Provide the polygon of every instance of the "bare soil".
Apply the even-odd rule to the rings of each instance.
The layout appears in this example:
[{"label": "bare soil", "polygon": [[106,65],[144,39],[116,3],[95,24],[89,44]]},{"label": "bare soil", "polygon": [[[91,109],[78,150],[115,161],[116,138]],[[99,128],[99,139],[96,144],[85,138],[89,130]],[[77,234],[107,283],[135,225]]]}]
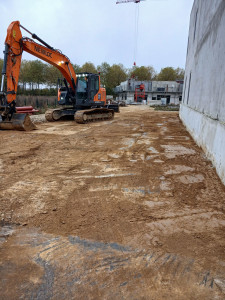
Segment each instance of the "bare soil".
[{"label": "bare soil", "polygon": [[84,125],[69,121],[37,124],[38,129],[31,132],[0,131],[0,222],[0,299],[179,299],[225,299],[225,189],[218,177],[214,168],[203,152],[194,142],[179,119],[178,112],[166,112],[154,111],[146,106],[131,106],[122,108],[113,121]]}]

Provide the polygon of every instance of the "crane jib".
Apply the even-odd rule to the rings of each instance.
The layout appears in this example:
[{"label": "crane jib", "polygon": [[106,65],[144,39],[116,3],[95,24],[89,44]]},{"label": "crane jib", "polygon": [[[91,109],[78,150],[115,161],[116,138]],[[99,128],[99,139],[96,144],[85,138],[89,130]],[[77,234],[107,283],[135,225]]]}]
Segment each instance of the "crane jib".
[{"label": "crane jib", "polygon": [[52,53],[48,51],[47,52],[44,48],[43,50],[42,48],[35,45],[34,48],[35,51],[44,55],[48,57],[52,58]]}]

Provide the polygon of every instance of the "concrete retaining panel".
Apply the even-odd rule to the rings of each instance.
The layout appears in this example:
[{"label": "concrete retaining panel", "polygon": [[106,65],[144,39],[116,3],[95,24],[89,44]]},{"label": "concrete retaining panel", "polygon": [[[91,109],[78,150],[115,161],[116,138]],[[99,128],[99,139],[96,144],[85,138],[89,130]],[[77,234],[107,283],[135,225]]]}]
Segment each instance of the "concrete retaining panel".
[{"label": "concrete retaining panel", "polygon": [[224,184],[225,184],[225,124],[217,120],[211,119],[210,117],[203,114],[183,104],[180,107],[180,117],[189,132],[192,136],[196,142],[204,151],[206,155],[212,162],[215,167],[218,174]]}]

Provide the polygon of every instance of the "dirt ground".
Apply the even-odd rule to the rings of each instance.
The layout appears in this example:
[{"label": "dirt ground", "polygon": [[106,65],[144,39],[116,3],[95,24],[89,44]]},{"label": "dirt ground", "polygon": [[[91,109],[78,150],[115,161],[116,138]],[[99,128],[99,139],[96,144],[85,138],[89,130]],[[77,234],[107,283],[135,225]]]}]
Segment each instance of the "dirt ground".
[{"label": "dirt ground", "polygon": [[182,124],[177,112],[157,112],[146,106],[132,106],[122,108],[113,121],[84,125],[69,121],[37,124],[38,130],[30,132],[0,131],[0,272],[0,299],[211,299],[225,299],[225,188],[220,181],[211,163],[192,139]]}]

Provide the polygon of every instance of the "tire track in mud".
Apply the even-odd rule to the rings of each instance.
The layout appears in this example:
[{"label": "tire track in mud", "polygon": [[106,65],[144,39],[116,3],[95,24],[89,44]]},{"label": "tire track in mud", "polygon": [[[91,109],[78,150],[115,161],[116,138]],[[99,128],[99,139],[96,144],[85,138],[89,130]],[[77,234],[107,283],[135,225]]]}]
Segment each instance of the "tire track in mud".
[{"label": "tire track in mud", "polygon": [[[4,133],[0,138],[0,142],[6,144],[6,149],[1,150],[0,172],[2,176],[0,200],[2,223],[19,223],[25,226],[20,235],[16,230],[7,240],[0,236],[1,247],[3,254],[0,266],[7,282],[8,294],[4,297],[9,299],[10,287],[15,283],[15,293],[29,299],[182,299],[224,299],[224,281],[224,200],[225,192],[212,166],[187,133],[176,115],[171,113],[156,113],[148,108],[142,109],[138,108],[126,108],[113,122],[101,124],[92,124],[84,127],[69,125],[63,122],[56,126],[45,124],[40,125],[41,129],[35,133],[18,134]],[[11,174],[16,174],[12,184],[8,185],[11,180]],[[37,233],[33,228],[41,228]],[[19,154],[18,161],[15,154]]]},{"label": "tire track in mud", "polygon": [[[104,297],[104,299],[135,299],[143,294],[159,292],[156,293],[160,296],[169,291],[168,286],[178,293],[178,291],[182,292],[185,296],[178,299],[200,299],[192,296],[204,297],[204,299],[211,299],[212,295],[217,295],[218,299],[222,299],[222,293],[218,286],[221,281],[221,277],[209,270],[204,271],[199,266],[198,262],[192,258],[186,258],[173,253],[156,252],[142,249],[137,249],[115,243],[105,243],[97,241],[82,239],[78,237],[69,236],[68,238],[62,237],[56,237],[44,234],[34,229],[22,229],[14,228],[14,237],[8,240],[11,245],[24,253],[31,253],[27,257],[41,267],[44,273],[39,280],[39,284],[34,285],[28,282],[25,284],[25,288],[19,296],[26,299],[68,299],[71,297],[74,299],[92,299],[92,295]],[[1,264],[3,271],[8,263],[7,260]],[[3,288],[2,283],[0,285],[0,292]],[[158,290],[161,289],[162,293]]]}]

